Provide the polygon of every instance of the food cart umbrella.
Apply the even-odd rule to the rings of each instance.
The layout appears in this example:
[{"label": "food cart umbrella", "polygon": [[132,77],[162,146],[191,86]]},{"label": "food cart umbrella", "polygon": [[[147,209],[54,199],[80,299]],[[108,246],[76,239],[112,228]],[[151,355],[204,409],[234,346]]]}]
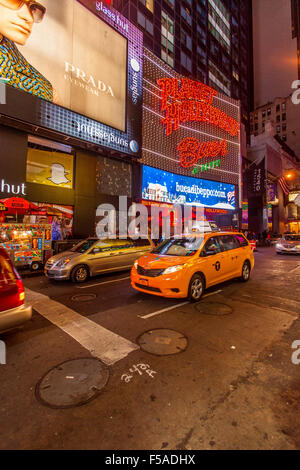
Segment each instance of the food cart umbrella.
[{"label": "food cart umbrella", "polygon": [[31,209],[37,209],[37,206],[22,198],[14,197],[10,198],[0,200],[0,202],[4,203],[4,204],[7,209],[7,214],[24,214],[28,213]]}]

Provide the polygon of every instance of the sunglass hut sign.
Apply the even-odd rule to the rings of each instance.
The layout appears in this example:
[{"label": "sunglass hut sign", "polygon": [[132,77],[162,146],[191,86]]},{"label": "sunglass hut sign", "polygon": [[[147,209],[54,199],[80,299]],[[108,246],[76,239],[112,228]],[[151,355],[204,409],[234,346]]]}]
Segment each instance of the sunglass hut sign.
[{"label": "sunglass hut sign", "polygon": [[[224,130],[229,134],[234,137],[238,134],[239,128],[239,123],[224,112],[212,105],[213,99],[217,94],[215,90],[203,83],[184,78],[180,80],[176,78],[161,78],[157,82],[161,89],[161,111],[165,113],[164,117],[161,121],[165,128],[166,136],[170,135],[179,128],[180,123],[193,122],[199,122],[212,125]],[[198,161],[205,157],[209,157],[213,158],[225,156],[228,152],[227,141],[218,139],[211,141],[202,142],[195,138],[190,137],[184,139],[178,144],[177,149],[180,159],[179,163],[182,167],[187,168],[193,167]],[[201,166],[201,171],[213,168],[220,167],[222,159],[218,158],[217,160]],[[199,168],[195,167],[193,171],[194,174],[198,172]]]}]

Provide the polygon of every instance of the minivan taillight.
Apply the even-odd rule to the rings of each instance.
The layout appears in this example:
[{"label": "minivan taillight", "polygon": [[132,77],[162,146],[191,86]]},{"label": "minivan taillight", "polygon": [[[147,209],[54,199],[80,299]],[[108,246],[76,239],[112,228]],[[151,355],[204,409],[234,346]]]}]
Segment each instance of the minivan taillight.
[{"label": "minivan taillight", "polygon": [[25,297],[25,293],[24,286],[22,280],[18,279],[17,279],[16,283],[17,283],[19,301],[19,305],[22,305],[24,303]]}]

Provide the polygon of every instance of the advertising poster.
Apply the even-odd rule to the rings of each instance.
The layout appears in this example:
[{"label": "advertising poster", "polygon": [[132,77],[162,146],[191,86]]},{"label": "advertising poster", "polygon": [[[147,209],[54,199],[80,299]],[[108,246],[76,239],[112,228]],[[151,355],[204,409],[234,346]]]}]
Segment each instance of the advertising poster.
[{"label": "advertising poster", "polygon": [[229,184],[184,176],[167,172],[147,166],[143,166],[143,190],[142,197],[144,200],[159,201],[169,203],[173,203],[191,205],[202,207],[207,207],[217,209],[236,210],[235,195],[235,186]]},{"label": "advertising poster", "polygon": [[[19,52],[35,69],[36,80],[40,81],[40,88],[35,92],[28,81],[19,85],[24,91],[28,91],[48,100],[123,131],[125,130],[125,121],[127,58],[127,40],[107,24],[100,20],[78,2],[70,0],[43,0],[42,4],[47,8],[42,23],[33,24],[30,34],[24,46],[18,47]],[[12,43],[7,41],[8,47],[13,47]],[[29,69],[27,73],[34,73]]]},{"label": "advertising poster", "polygon": [[[28,17],[18,16],[18,9],[11,9],[5,2],[1,9],[8,9],[0,24],[0,80],[6,84],[6,103],[3,107],[2,113],[83,139],[121,150],[127,153],[138,154],[141,144],[142,87],[143,68],[142,59],[143,34],[125,18],[104,2],[83,0],[43,0],[37,5],[32,16],[28,10]],[[16,95],[12,93],[12,89],[31,95],[31,99]],[[20,107],[15,107],[18,100]]]},{"label": "advertising poster", "polygon": [[27,160],[26,181],[39,184],[49,185],[55,187],[73,189],[73,155],[63,153],[38,150],[29,148],[27,155]]}]

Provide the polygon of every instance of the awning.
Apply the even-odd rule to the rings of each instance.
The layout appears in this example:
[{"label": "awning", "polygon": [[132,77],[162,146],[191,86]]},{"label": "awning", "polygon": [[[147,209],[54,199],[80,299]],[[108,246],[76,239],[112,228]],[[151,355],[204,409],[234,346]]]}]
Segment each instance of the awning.
[{"label": "awning", "polygon": [[10,214],[24,214],[28,212],[32,209],[38,209],[38,207],[37,206],[22,198],[20,198],[14,197],[16,198],[12,198],[4,199],[0,200],[0,203],[3,203],[7,209],[7,213]]}]

